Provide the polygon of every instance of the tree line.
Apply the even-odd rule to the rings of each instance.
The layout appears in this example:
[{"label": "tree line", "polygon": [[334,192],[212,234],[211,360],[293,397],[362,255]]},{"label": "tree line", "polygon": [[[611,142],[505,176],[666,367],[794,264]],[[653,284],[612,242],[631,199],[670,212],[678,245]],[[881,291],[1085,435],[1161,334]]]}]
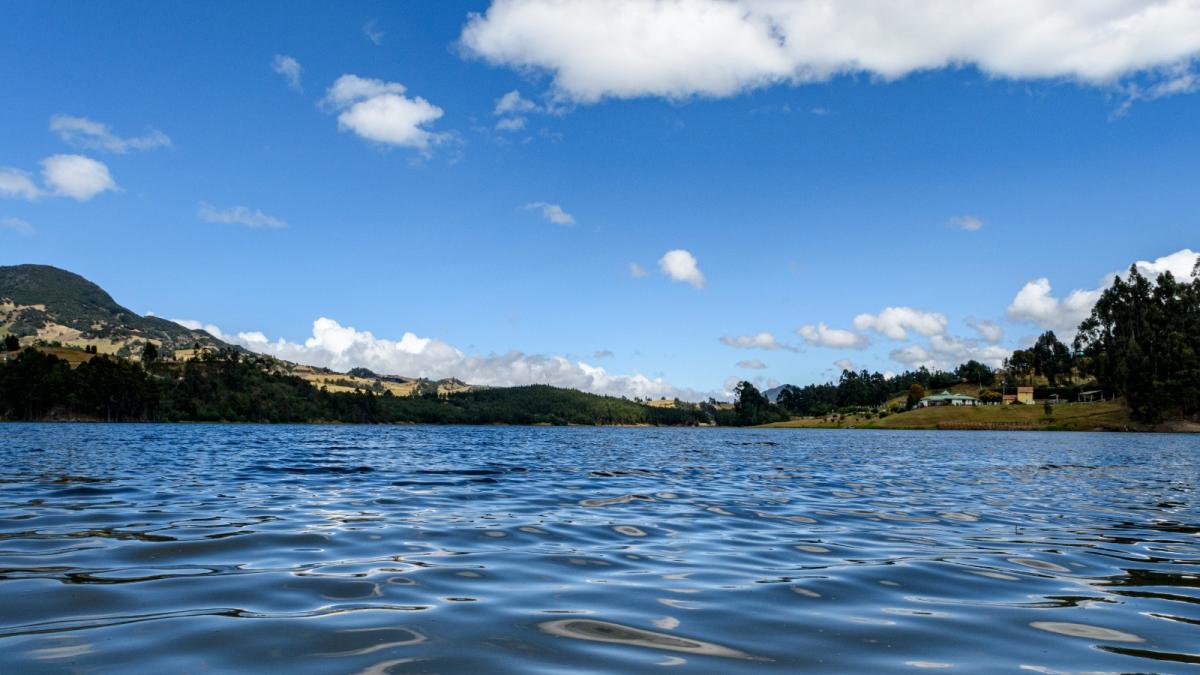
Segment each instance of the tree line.
[{"label": "tree line", "polygon": [[540,385],[472,391],[441,397],[431,393],[407,398],[367,391],[336,393],[317,388],[301,378],[276,371],[271,360],[230,350],[208,354],[181,364],[159,362],[143,350],[142,363],[98,355],[72,369],[66,360],[33,348],[20,351],[15,358],[0,364],[0,420],[81,419],[120,422],[130,421],[299,422],[486,424],[640,424],[685,426],[711,422],[710,411],[699,408],[653,408],[626,399]]}]

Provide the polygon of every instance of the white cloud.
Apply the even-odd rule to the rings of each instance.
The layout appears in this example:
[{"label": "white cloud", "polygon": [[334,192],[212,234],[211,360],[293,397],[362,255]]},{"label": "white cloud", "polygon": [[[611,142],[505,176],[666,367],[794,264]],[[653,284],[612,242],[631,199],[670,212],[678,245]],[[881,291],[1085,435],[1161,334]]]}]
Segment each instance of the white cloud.
[{"label": "white cloud", "polygon": [[631,277],[640,278],[647,276],[647,271],[639,264],[635,262],[631,262],[629,265],[629,273]]},{"label": "white cloud", "polygon": [[603,394],[644,398],[675,397],[688,400],[703,400],[709,393],[675,387],[661,377],[651,378],[638,373],[629,375],[611,374],[603,368],[557,356],[529,355],[514,351],[498,355],[469,355],[446,343],[407,332],[398,340],[378,339],[372,333],[341,325],[335,320],[322,317],[313,322],[312,336],[301,343],[291,342],[281,338],[273,341],[258,331],[226,334],[216,326],[188,320],[174,320],[185,327],[206,330],[215,337],[251,350],[283,359],[343,372],[354,367],[366,367],[378,373],[435,379],[457,378],[471,384],[493,386],[514,386],[532,384],[547,384]]},{"label": "white cloud", "polygon": [[699,267],[696,259],[688,250],[676,249],[667,252],[659,261],[659,267],[663,273],[675,281],[688,283],[697,289],[702,289],[705,285],[705,279]]},{"label": "white cloud", "polygon": [[[1134,264],[1140,273],[1153,281],[1162,273],[1169,272],[1178,280],[1186,280],[1191,278],[1195,265],[1200,254],[1189,249],[1184,249],[1152,261],[1139,260]],[[1122,277],[1127,276],[1122,270]]]},{"label": "white cloud", "polygon": [[832,363],[843,371],[856,371],[857,369],[855,364],[851,360],[844,358],[836,360]]},{"label": "white cloud", "polygon": [[362,30],[365,37],[378,47],[382,44],[385,32],[378,27],[378,23],[376,19],[371,19],[364,23]]},{"label": "white cloud", "polygon": [[908,338],[907,331],[911,330],[927,337],[944,333],[948,322],[946,316],[940,313],[914,309],[910,307],[888,307],[877,315],[866,313],[856,316],[852,324],[859,330],[871,330],[894,340],[904,340]]},{"label": "white cloud", "polygon": [[344,74],[328,90],[322,104],[338,112],[339,130],[349,130],[365,139],[385,144],[414,148],[427,153],[431,145],[445,140],[446,136],[424,128],[444,115],[443,110],[420,97],[409,98],[403,95],[406,90],[402,84]]},{"label": "white cloud", "polygon": [[765,369],[767,366],[760,360],[755,359],[751,360],[744,360],[736,362],[736,367],[744,369]]},{"label": "white cloud", "polygon": [[60,137],[64,142],[79,147],[108,151],[119,154],[124,154],[131,150],[147,150],[170,145],[172,141],[166,134],[156,129],[149,129],[145,135],[125,138],[114,135],[107,125],[87,118],[60,114],[50,118],[49,129]]},{"label": "white cloud", "polygon": [[207,332],[212,336],[220,340],[229,341],[237,336],[226,335],[214,324],[206,324],[199,321],[183,319],[171,319],[171,321],[191,330],[198,330]]},{"label": "white cloud", "polygon": [[297,92],[302,91],[301,77],[302,73],[302,68],[299,62],[294,58],[287,55],[275,54],[272,64],[272,70],[276,73],[284,77],[289,87]]},{"label": "white cloud", "polygon": [[1073,335],[1081,322],[1089,316],[1092,308],[1102,293],[1103,289],[1084,290],[1080,289],[1074,290],[1062,301],[1051,294],[1052,289],[1048,278],[1041,278],[1025,284],[1014,298],[1006,312],[1009,318],[1016,321],[1028,321],[1036,324],[1042,328],[1056,331],[1061,337]]},{"label": "white cloud", "polygon": [[0,219],[0,229],[5,229],[16,233],[23,236],[27,236],[32,235],[35,231],[32,225],[28,222],[22,219],[14,217]]},{"label": "white cloud", "polygon": [[[1127,269],[1104,276],[1100,286],[1094,289],[1076,289],[1061,299],[1053,296],[1050,280],[1044,277],[1026,283],[1018,292],[1006,311],[1009,318],[1016,321],[1029,321],[1046,330],[1054,330],[1062,339],[1070,339],[1077,331],[1078,325],[1090,315],[1093,307],[1115,276],[1127,276]],[[1178,279],[1189,280],[1199,254],[1189,249],[1184,249],[1151,261],[1139,260],[1134,263],[1139,272],[1153,281],[1159,274],[1169,271]]]},{"label": "white cloud", "polygon": [[250,208],[243,206],[236,206],[224,209],[218,209],[203,201],[198,208],[198,216],[205,221],[226,224],[238,224],[253,228],[266,228],[277,229],[287,227],[287,223],[283,220],[265,213],[260,210]]},{"label": "white cloud", "polygon": [[73,198],[79,201],[86,201],[105,191],[116,191],[118,187],[105,164],[82,155],[54,155],[41,160],[43,181],[52,193]]},{"label": "white cloud", "polygon": [[519,90],[512,90],[496,100],[493,113],[497,116],[514,115],[512,114],[520,115],[539,110],[538,104],[523,97]]},{"label": "white cloud", "polygon": [[0,167],[0,197],[15,198],[30,200],[36,199],[40,193],[38,188],[27,172],[7,167]]},{"label": "white cloud", "polygon": [[979,0],[965,7],[959,0],[899,2],[804,0],[493,0],[486,13],[470,15],[459,40],[466,51],[496,65],[550,72],[558,95],[580,102],[594,102],[603,98],[725,96],[778,83],[799,84],[824,81],[841,74],[864,73],[885,81],[927,70],[973,66],[992,77],[1020,80],[1062,79],[1108,87],[1132,76],[1169,89],[1190,90],[1191,61],[1200,53],[1200,5],[1193,0],[1111,0],[1104,2],[1049,0]]},{"label": "white cloud", "polygon": [[733,347],[743,349],[763,349],[767,350],[790,349],[787,345],[778,342],[772,333],[764,331],[755,335],[739,336],[723,336],[719,339],[722,344]]},{"label": "white cloud", "polygon": [[977,231],[983,228],[983,221],[975,216],[967,215],[952,217],[947,224],[949,227],[966,231]]},{"label": "white cloud", "polygon": [[1001,366],[1004,359],[1011,355],[1011,350],[997,345],[982,345],[975,341],[944,335],[935,335],[930,337],[928,346],[913,344],[890,351],[889,355],[892,360],[913,368],[924,366],[930,369],[948,370],[970,360],[975,360],[995,368]]},{"label": "white cloud", "polygon": [[978,320],[971,318],[966,318],[965,323],[977,333],[986,342],[994,344],[1000,342],[1003,338],[1004,332],[1002,327],[995,322],[984,320]]},{"label": "white cloud", "polygon": [[544,202],[530,202],[523,207],[527,210],[539,210],[544,218],[550,222],[558,225],[571,226],[575,224],[575,218],[569,213],[564,210],[560,205]]},{"label": "white cloud", "polygon": [[829,328],[822,322],[815,326],[809,325],[802,326],[795,332],[804,339],[806,343],[818,346],[832,348],[842,348],[863,349],[869,344],[869,340],[866,336],[860,335],[848,330]]}]

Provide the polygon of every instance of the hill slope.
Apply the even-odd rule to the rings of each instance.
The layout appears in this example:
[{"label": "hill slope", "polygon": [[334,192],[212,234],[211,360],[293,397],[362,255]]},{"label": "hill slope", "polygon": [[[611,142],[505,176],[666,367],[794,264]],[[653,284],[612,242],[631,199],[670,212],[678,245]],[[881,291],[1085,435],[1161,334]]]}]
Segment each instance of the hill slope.
[{"label": "hill slope", "polygon": [[52,266],[28,265],[0,266],[0,334],[16,334],[26,344],[38,339],[75,346],[94,346],[102,353],[113,353],[148,341],[170,350],[190,349],[197,343],[204,347],[225,348],[230,347],[206,332],[190,330],[173,322],[150,316],[142,316],[116,303],[110,295],[97,285],[78,275]]}]

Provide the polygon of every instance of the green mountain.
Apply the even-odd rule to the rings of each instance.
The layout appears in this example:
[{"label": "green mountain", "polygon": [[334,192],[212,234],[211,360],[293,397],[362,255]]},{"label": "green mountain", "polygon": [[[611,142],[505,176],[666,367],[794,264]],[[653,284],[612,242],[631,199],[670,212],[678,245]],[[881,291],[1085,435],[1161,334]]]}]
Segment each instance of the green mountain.
[{"label": "green mountain", "polygon": [[52,266],[27,264],[12,266],[0,266],[0,335],[15,334],[27,345],[39,340],[71,346],[94,346],[102,353],[117,353],[126,348],[131,349],[145,342],[152,342],[168,350],[190,350],[196,345],[218,349],[230,347],[204,331],[190,330],[173,322],[152,316],[142,316],[116,303],[110,295],[97,285],[78,275]]}]

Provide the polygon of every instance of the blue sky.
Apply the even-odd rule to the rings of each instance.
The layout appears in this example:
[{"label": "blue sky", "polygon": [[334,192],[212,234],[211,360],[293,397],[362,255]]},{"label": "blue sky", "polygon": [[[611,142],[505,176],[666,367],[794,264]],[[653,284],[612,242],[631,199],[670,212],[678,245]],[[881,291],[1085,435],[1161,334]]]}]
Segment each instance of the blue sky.
[{"label": "blue sky", "polygon": [[[978,12],[897,16],[871,3],[847,3],[823,26],[803,12],[810,3],[630,0],[621,14],[608,2],[504,1],[422,3],[3,3],[0,18],[0,264],[45,263],[80,272],[135,310],[219,327],[221,334],[263,351],[336,368],[365,365],[390,372],[500,384],[540,381],[628,395],[720,394],[734,378],[799,383],[835,378],[842,365],[897,372],[919,364],[947,366],[966,356],[994,360],[1047,327],[1069,332],[1107,275],[1144,260],[1148,270],[1189,268],[1197,242],[1196,175],[1200,175],[1199,10],[1185,2],[1117,3],[1102,11],[1061,10],[1048,33],[1038,17],[1045,1],[979,2]],[[861,26],[888,26],[881,39]]]}]

